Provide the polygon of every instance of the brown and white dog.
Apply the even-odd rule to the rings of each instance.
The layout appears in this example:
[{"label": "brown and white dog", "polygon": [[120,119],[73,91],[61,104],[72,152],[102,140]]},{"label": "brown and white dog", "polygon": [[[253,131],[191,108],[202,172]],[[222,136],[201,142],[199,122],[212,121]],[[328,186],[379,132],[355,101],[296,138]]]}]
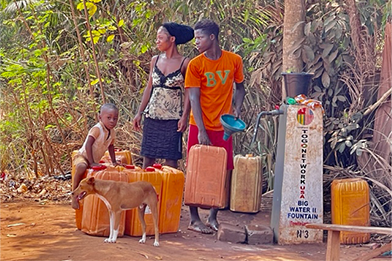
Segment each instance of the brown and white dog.
[{"label": "brown and white dog", "polygon": [[130,183],[118,181],[96,179],[93,177],[87,177],[80,182],[78,187],[72,192],[72,197],[77,197],[76,200],[80,200],[88,195],[95,194],[105,203],[109,211],[110,219],[110,236],[103,242],[115,243],[117,239],[122,211],[138,207],[138,214],[142,227],[143,236],[139,241],[141,243],[145,243],[146,239],[146,224],[144,219],[144,215],[147,204],[148,205],[152,213],[155,232],[155,237],[154,246],[159,246],[158,210],[158,196],[153,186],[149,182],[141,181]]}]

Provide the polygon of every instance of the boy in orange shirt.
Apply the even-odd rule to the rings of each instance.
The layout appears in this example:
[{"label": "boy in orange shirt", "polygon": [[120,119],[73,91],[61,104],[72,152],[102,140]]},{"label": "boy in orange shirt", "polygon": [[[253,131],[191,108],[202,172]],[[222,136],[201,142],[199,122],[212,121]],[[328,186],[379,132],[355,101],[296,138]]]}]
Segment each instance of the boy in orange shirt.
[{"label": "boy in orange shirt", "polygon": [[[194,28],[195,34],[196,46],[200,54],[189,62],[188,68],[185,79],[185,87],[189,93],[191,105],[190,123],[187,148],[189,153],[189,148],[195,144],[213,145],[225,148],[227,152],[227,164],[228,178],[230,178],[233,167],[233,155],[232,140],[231,136],[227,141],[223,141],[223,127],[220,121],[220,116],[229,113],[233,113],[235,117],[239,117],[243,101],[245,95],[243,67],[242,58],[238,55],[221,49],[219,45],[218,34],[219,36],[219,27],[215,22],[206,19],[198,22]],[[217,217],[218,209],[211,208],[206,226],[200,219],[197,207],[190,207],[191,220],[188,229],[199,232],[209,234],[218,230],[218,226]],[[233,107],[232,105],[233,87],[234,82],[236,88]]]}]

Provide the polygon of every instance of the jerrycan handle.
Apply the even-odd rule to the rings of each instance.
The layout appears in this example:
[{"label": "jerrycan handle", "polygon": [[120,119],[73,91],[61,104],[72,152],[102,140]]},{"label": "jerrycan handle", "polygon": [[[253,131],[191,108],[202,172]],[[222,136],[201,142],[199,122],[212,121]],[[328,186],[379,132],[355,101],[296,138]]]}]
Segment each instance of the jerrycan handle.
[{"label": "jerrycan handle", "polygon": [[95,171],[103,170],[107,168],[105,165],[99,165],[97,166],[92,166],[91,168]]},{"label": "jerrycan handle", "polygon": [[154,163],[152,167],[153,167],[157,169],[162,169],[162,165],[157,163],[155,163],[155,165]]}]

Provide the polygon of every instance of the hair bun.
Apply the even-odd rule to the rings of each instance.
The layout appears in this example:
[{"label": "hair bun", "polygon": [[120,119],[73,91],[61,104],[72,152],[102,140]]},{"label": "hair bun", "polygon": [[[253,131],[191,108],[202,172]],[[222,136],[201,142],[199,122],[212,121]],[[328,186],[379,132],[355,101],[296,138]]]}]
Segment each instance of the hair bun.
[{"label": "hair bun", "polygon": [[179,24],[172,22],[167,22],[169,23],[165,23],[162,25],[169,33],[169,34],[175,37],[175,41],[176,45],[183,44],[187,43],[188,42],[194,38],[194,31],[192,27],[185,25]]}]

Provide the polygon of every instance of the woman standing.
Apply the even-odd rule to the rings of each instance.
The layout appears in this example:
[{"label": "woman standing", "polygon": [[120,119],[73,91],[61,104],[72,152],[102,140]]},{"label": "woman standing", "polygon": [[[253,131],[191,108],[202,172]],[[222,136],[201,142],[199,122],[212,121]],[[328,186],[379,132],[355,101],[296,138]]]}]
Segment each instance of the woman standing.
[{"label": "woman standing", "polygon": [[143,168],[154,165],[156,159],[165,159],[165,165],[177,168],[177,161],[182,158],[182,132],[186,130],[190,107],[188,94],[184,90],[184,79],[189,60],[178,52],[177,45],[186,43],[193,39],[194,33],[192,27],[170,22],[172,23],[165,23],[158,29],[156,41],[157,47],[162,54],[154,56],[151,61],[149,78],[147,86],[144,91],[140,106],[133,122],[134,129],[141,130],[141,124],[142,114],[144,114],[143,139],[140,153],[143,157]]}]

